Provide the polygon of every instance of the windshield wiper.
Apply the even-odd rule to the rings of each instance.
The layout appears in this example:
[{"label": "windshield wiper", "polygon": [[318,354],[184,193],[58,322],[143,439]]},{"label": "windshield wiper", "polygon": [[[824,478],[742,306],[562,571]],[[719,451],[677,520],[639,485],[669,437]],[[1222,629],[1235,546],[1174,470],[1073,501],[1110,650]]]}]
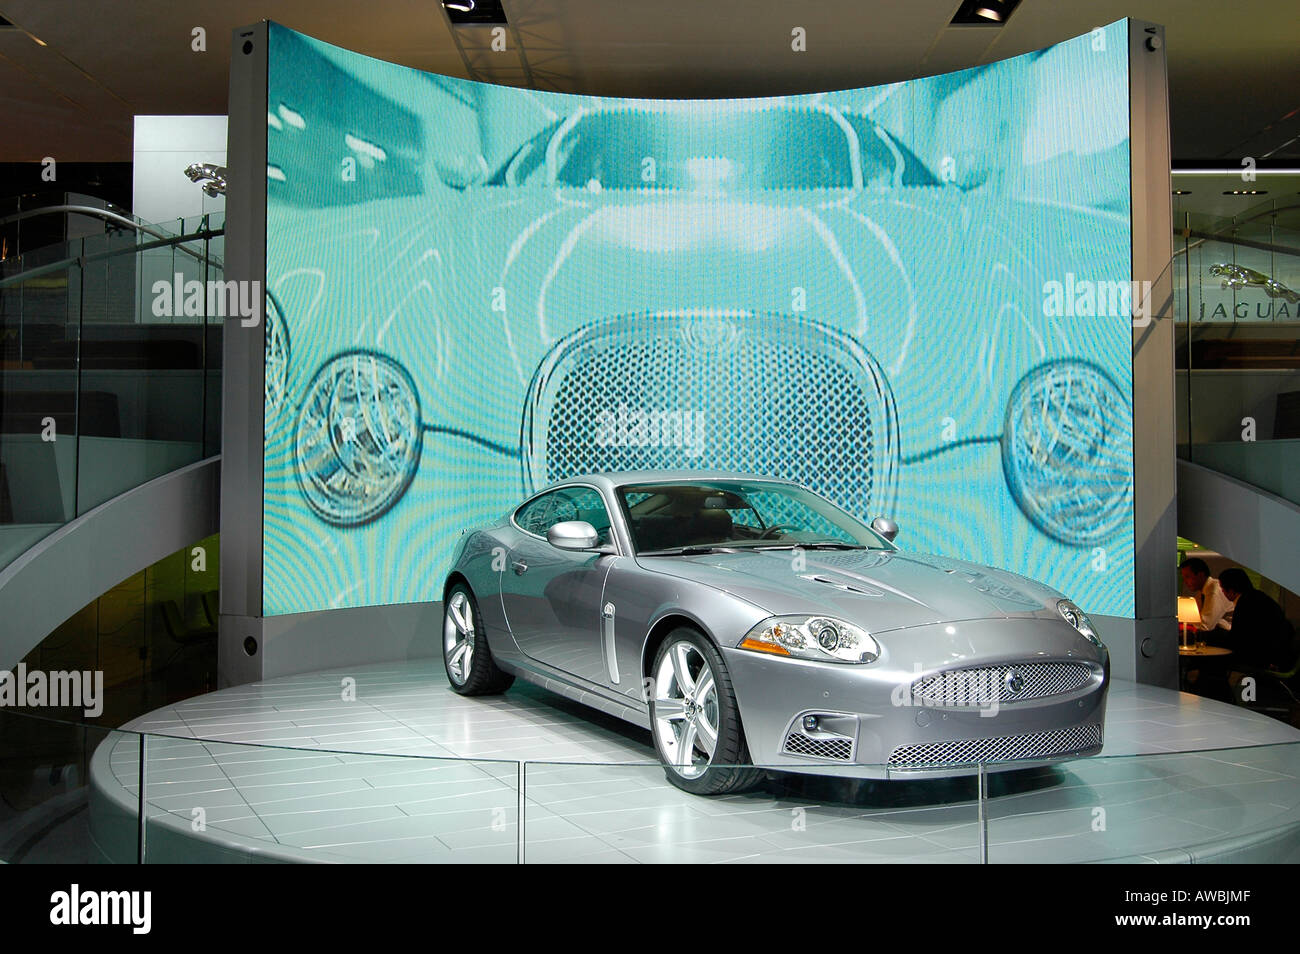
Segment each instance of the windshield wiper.
[{"label": "windshield wiper", "polygon": [[780,550],[791,549],[814,550],[860,550],[869,549],[865,545],[826,541],[820,542],[785,544],[779,544],[771,546],[764,546],[757,548],[764,550]]},{"label": "windshield wiper", "polygon": [[715,545],[694,545],[651,551],[640,551],[637,556],[680,556],[697,555],[734,550],[734,547]]}]

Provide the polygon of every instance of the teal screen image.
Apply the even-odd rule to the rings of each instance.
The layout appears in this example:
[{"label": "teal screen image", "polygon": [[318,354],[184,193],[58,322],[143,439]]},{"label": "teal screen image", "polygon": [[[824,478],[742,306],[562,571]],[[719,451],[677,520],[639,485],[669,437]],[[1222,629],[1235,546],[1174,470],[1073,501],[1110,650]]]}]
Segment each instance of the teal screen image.
[{"label": "teal screen image", "polygon": [[740,471],[798,480],[866,521],[885,514],[901,524],[900,546],[1001,567],[1048,583],[1094,614],[1133,615],[1132,314],[1127,24],[1120,22],[1040,51],[969,70],[879,87],[774,98],[660,101],[577,96],[487,85],[411,70],[336,48],[273,24],[269,30],[263,612],[268,615],[437,599],[461,532],[497,520],[538,488],[576,474],[664,467]]}]

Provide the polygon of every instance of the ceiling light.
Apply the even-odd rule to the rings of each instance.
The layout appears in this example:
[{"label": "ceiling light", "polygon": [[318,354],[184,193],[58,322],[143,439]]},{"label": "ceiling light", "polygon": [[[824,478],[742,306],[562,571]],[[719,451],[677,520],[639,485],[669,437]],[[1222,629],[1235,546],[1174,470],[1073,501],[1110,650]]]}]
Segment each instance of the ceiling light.
[{"label": "ceiling light", "polygon": [[1019,4],[1021,0],[964,0],[951,20],[951,24],[957,26],[972,26],[999,27],[1005,24]]},{"label": "ceiling light", "polygon": [[502,4],[502,0],[441,0],[442,6],[451,24],[461,26],[490,25],[500,25],[508,23]]},{"label": "ceiling light", "polygon": [[1173,190],[1173,195],[1178,195],[1178,196],[1191,194],[1191,190]]}]

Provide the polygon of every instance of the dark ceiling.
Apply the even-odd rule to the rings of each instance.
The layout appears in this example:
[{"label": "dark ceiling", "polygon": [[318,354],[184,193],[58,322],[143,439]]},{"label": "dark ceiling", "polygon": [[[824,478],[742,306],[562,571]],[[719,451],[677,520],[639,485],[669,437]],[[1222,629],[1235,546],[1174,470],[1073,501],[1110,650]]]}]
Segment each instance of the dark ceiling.
[{"label": "dark ceiling", "polygon": [[[35,161],[50,155],[66,161],[129,161],[133,114],[224,114],[230,31],[265,17],[333,43],[423,70],[544,89],[631,96],[696,97],[779,94],[872,85],[981,64],[1033,50],[1128,15],[1166,25],[1174,155],[1177,160],[1254,157],[1262,163],[1295,165],[1300,159],[1300,23],[1293,0],[1088,0],[1024,0],[1004,28],[950,26],[958,0],[502,0],[510,21],[507,52],[492,52],[486,26],[451,27],[438,0],[225,0],[200,4],[171,0],[0,0],[0,14],[14,26],[0,29],[0,161]],[[791,52],[791,29],[806,30],[807,52]],[[207,52],[192,51],[192,30],[206,30]]]}]

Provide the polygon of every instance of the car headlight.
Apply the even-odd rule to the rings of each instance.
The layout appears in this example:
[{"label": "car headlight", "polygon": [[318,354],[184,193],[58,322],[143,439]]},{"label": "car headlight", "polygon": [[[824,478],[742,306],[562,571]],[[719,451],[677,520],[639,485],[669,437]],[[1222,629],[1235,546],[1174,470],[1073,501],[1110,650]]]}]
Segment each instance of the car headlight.
[{"label": "car headlight", "polygon": [[1098,648],[1105,649],[1104,645],[1098,636],[1090,620],[1077,605],[1068,600],[1060,600],[1057,604],[1058,611],[1066,621],[1090,642]]},{"label": "car headlight", "polygon": [[879,645],[867,631],[843,620],[820,616],[787,616],[771,618],[760,623],[748,632],[738,648],[780,656],[786,656],[825,662],[858,664],[874,662],[880,655]]}]

